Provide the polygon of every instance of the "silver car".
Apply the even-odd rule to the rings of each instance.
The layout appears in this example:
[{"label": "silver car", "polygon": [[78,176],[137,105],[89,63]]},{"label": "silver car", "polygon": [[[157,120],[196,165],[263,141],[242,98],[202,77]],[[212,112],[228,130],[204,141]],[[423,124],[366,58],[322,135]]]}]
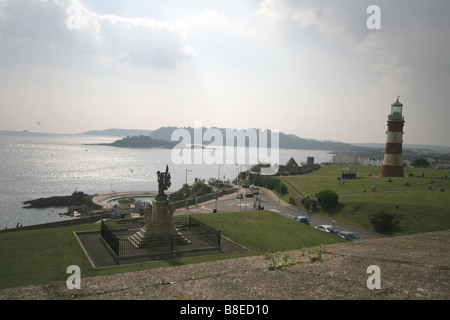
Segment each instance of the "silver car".
[{"label": "silver car", "polygon": [[315,227],[316,229],[321,230],[327,232],[334,232],[334,229],[332,225],[322,225]]},{"label": "silver car", "polygon": [[360,241],[361,239],[358,235],[353,232],[347,231],[340,231],[336,233],[341,237],[350,241]]}]

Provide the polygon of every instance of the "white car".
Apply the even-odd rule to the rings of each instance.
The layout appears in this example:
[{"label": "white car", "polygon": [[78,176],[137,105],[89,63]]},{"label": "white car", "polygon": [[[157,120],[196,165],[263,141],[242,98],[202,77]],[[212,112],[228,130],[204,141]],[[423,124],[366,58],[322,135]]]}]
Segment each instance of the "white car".
[{"label": "white car", "polygon": [[327,232],[334,232],[334,229],[332,225],[322,225],[315,227],[316,229],[321,230]]}]

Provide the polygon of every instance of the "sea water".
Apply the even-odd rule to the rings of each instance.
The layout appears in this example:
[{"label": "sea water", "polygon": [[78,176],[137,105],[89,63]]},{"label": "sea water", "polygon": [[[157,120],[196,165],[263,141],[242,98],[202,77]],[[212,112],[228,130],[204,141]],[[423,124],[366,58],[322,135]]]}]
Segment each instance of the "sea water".
[{"label": "sea water", "polygon": [[[93,136],[81,134],[59,134],[0,131],[0,229],[15,227],[18,223],[25,226],[58,221],[71,218],[59,213],[65,213],[67,208],[23,209],[24,201],[45,197],[70,195],[75,191],[81,191],[87,194],[98,194],[114,191],[118,192],[133,191],[158,191],[157,171],[164,171],[168,164],[172,179],[172,184],[168,192],[176,191],[186,182],[191,185],[195,178],[207,180],[212,178],[230,180],[235,179],[239,171],[249,168],[238,164],[186,164],[174,165],[171,160],[171,150],[158,148],[144,149],[121,148],[92,144],[113,142],[124,137],[115,137]],[[293,150],[279,149],[280,164],[284,164],[292,157],[299,163],[306,162],[308,156],[315,157],[315,163],[331,161],[332,155],[328,151],[306,150]]]}]

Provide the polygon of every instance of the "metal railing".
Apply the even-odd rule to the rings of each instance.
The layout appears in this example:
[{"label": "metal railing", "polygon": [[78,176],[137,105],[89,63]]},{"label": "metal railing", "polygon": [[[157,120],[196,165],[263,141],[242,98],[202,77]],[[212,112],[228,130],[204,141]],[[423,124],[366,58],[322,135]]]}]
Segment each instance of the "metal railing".
[{"label": "metal railing", "polygon": [[[220,249],[221,243],[221,231],[217,231],[203,224],[194,218],[189,217],[182,220],[178,219],[174,223],[177,232],[169,236],[146,239],[137,246],[130,238],[140,229],[129,229],[125,228],[121,229],[113,230],[108,227],[106,223],[102,222],[101,229],[101,236],[115,254],[118,261],[128,260],[129,261],[141,258],[154,258],[166,254],[182,254],[190,252],[212,250]],[[142,222],[141,227],[145,224]]]},{"label": "metal railing", "polygon": [[111,229],[108,228],[106,224],[102,220],[101,225],[101,233],[100,231],[101,236],[106,242],[117,256],[119,256],[119,248],[120,250],[119,238],[115,235],[114,234]]}]

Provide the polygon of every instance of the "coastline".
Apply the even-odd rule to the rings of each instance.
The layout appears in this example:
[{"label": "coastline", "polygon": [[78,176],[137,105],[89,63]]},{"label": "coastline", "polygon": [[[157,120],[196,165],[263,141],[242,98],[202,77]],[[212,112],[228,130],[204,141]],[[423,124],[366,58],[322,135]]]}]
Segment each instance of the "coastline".
[{"label": "coastline", "polygon": [[[92,213],[88,215],[61,221],[51,222],[38,224],[28,225],[18,228],[0,229],[0,233],[7,232],[14,232],[23,230],[27,230],[51,228],[63,227],[71,225],[75,225],[89,223],[94,223],[102,219],[111,218],[112,209],[107,202],[124,198],[143,197],[155,197],[158,192],[156,191],[128,191],[126,192],[111,192],[100,194],[90,195],[93,203],[102,208],[98,210],[92,210]],[[227,199],[230,197],[234,197],[234,189],[228,189],[231,191],[221,191],[204,196],[198,198],[199,203],[209,203],[215,201],[215,195],[219,198],[224,197]],[[178,201],[174,203],[177,211],[185,213],[184,205],[186,201]],[[194,199],[190,199],[186,200],[191,203]],[[171,195],[170,191],[167,195]]]}]

